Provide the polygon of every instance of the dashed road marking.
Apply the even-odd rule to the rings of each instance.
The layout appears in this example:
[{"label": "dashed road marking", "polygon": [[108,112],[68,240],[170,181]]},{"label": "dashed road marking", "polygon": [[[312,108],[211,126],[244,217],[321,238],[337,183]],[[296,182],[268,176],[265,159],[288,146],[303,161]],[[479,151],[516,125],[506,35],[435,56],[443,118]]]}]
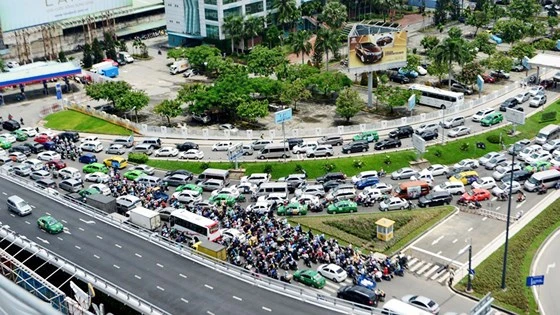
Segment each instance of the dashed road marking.
[{"label": "dashed road marking", "polygon": [[235,299],[239,301],[242,301],[242,298],[235,296],[233,296],[233,299]]},{"label": "dashed road marking", "polygon": [[7,195],[7,193],[6,192],[2,192],[3,195]]},{"label": "dashed road marking", "polygon": [[63,241],[63,238],[59,237],[56,237],[61,241]]},{"label": "dashed road marking", "polygon": [[210,311],[207,311],[207,314],[210,315],[216,315]]},{"label": "dashed road marking", "polygon": [[95,254],[93,255],[96,259],[100,259],[100,256],[99,256]]},{"label": "dashed road marking", "polygon": [[526,200],[522,202],[515,207],[518,209],[523,206],[526,201]]},{"label": "dashed road marking", "polygon": [[77,245],[75,245],[75,248],[79,250],[81,250],[81,247]]},{"label": "dashed road marking", "polygon": [[135,253],[135,257],[136,255],[137,257],[142,258],[142,255],[141,255],[137,253]]},{"label": "dashed road marking", "polygon": [[50,216],[51,214],[49,212],[45,212],[46,215]]},{"label": "dashed road marking", "polygon": [[209,289],[212,290],[213,290],[213,287],[209,285],[205,284],[204,286]]},{"label": "dashed road marking", "polygon": [[102,240],[104,238],[98,235],[96,235],[97,238]]},{"label": "dashed road marking", "polygon": [[497,197],[494,197],[490,200],[492,201],[496,201],[497,199]]},{"label": "dashed road marking", "polygon": [[471,232],[473,229],[473,227],[471,227],[466,231]]},{"label": "dashed road marking", "polygon": [[482,220],[482,221],[486,221],[487,219],[487,217],[483,217]]},{"label": "dashed road marking", "polygon": [[457,239],[455,239],[451,242],[454,244],[459,240]]},{"label": "dashed road marking", "polygon": [[11,216],[14,217],[15,217],[15,214],[10,213]]},{"label": "dashed road marking", "polygon": [[134,275],[134,277],[140,280],[143,279],[139,276],[137,275]]},{"label": "dashed road marking", "polygon": [[162,291],[165,291],[165,289],[159,286],[157,286],[157,290],[158,289]]},{"label": "dashed road marking", "polygon": [[189,302],[189,301],[183,298],[181,298],[181,302],[182,300],[183,302],[188,304]]},{"label": "dashed road marking", "polygon": [[29,221],[25,221],[26,224],[30,224],[30,222]]},{"label": "dashed road marking", "polygon": [[120,266],[114,264],[113,267],[117,269],[120,269]]},{"label": "dashed road marking", "polygon": [[442,252],[443,251],[438,251],[436,255],[440,255]]},{"label": "dashed road marking", "polygon": [[272,311],[270,308],[263,306],[262,309],[269,312],[273,312]]},{"label": "dashed road marking", "polygon": [[122,246],[118,244],[115,244],[115,247],[120,248],[122,248]]},{"label": "dashed road marking", "polygon": [[445,237],[442,235],[441,236],[437,238],[437,239],[432,242],[432,246],[436,244]]},{"label": "dashed road marking", "polygon": [[188,277],[185,275],[180,273],[179,276],[186,279]]},{"label": "dashed road marking", "polygon": [[62,220],[60,221],[66,224],[69,223],[65,220]]},{"label": "dashed road marking", "polygon": [[29,206],[34,209],[36,208],[36,206],[32,205]]},{"label": "dashed road marking", "polygon": [[500,206],[496,207],[496,210],[498,210],[502,207]]},{"label": "dashed road marking", "polygon": [[81,231],[85,231],[83,228],[79,227],[78,229]]},{"label": "dashed road marking", "polygon": [[163,267],[165,266],[159,263],[156,264],[156,265],[161,268],[165,268]]}]

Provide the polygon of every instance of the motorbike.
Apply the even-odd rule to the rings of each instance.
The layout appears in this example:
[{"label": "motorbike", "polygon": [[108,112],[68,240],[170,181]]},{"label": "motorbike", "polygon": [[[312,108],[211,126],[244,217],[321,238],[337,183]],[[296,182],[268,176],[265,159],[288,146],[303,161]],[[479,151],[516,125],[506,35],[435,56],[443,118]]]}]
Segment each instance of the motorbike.
[{"label": "motorbike", "polygon": [[280,276],[280,281],[288,283],[292,283],[291,282],[293,278],[294,277],[290,274],[286,275],[284,275]]},{"label": "motorbike", "polygon": [[508,199],[506,195],[505,194],[501,194],[497,196],[497,200],[500,201],[507,201]]},{"label": "motorbike", "polygon": [[538,195],[546,194],[547,193],[547,189],[546,188],[542,188],[542,187],[538,189],[537,194]]},{"label": "motorbike", "polygon": [[526,200],[526,196],[524,195],[520,195],[522,196],[518,196],[516,200],[518,203],[521,202],[525,201]]},{"label": "motorbike", "polygon": [[378,288],[376,288],[375,291],[374,291],[377,297],[378,301],[384,302],[385,301],[386,293],[382,290]]},{"label": "motorbike", "polygon": [[386,172],[385,171],[381,171],[379,172],[378,173],[378,177],[385,177],[386,176]]}]

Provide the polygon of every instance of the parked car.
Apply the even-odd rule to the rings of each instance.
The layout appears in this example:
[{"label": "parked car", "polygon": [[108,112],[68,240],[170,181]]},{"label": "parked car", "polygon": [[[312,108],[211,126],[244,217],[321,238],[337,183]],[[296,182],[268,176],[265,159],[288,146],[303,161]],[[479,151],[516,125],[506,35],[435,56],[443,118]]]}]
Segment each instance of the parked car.
[{"label": "parked car", "polygon": [[322,289],[324,287],[326,282],[324,277],[320,275],[317,271],[308,269],[301,269],[303,270],[299,270],[294,273],[293,278],[295,281],[300,282],[306,285],[314,287],[318,289]]},{"label": "parked car", "polygon": [[407,138],[411,137],[414,133],[414,129],[410,126],[409,125],[405,125],[405,126],[398,127],[397,129],[392,131],[389,133],[389,137],[394,138],[402,139],[403,138]]},{"label": "parked car", "polygon": [[311,148],[306,152],[306,156],[310,158],[323,156],[328,157],[334,155],[334,151],[331,145],[318,145],[316,148],[312,149]]},{"label": "parked car", "polygon": [[402,84],[406,84],[411,82],[409,78],[402,74],[396,73],[394,73],[389,76],[389,80],[394,82]]},{"label": "parked car", "polygon": [[493,77],[487,74],[481,74],[481,76],[483,79],[484,83],[495,83],[496,81],[497,80]]},{"label": "parked car", "polygon": [[461,116],[457,116],[459,117],[453,117],[445,119],[443,123],[442,122],[443,127],[447,129],[455,127],[464,125],[465,123],[465,118]]},{"label": "parked car", "polygon": [[365,141],[353,141],[351,142],[346,144],[342,146],[342,153],[350,153],[361,152],[365,152],[369,150],[369,144]]},{"label": "parked car", "polygon": [[376,150],[382,150],[390,148],[396,148],[401,147],[402,143],[401,143],[400,139],[392,138],[387,138],[375,143],[374,148]]},{"label": "parked car", "polygon": [[426,297],[417,295],[404,295],[401,300],[406,303],[410,304],[414,306],[429,312],[430,313],[434,314],[438,314],[440,310],[440,308],[438,304],[434,301]]},{"label": "parked car", "polygon": [[437,131],[432,130],[429,130],[422,132],[419,136],[426,141],[428,141],[433,140],[438,138],[438,134]]},{"label": "parked car", "polygon": [[521,104],[529,100],[531,96],[531,94],[527,91],[528,92],[523,92],[516,95],[514,98],[517,102],[519,104]]},{"label": "parked car", "polygon": [[381,211],[398,210],[398,209],[402,210],[408,207],[409,207],[409,201],[405,199],[396,197],[392,197],[387,199],[380,202],[379,205],[379,210]]},{"label": "parked car", "polygon": [[320,144],[328,144],[334,146],[341,145],[343,144],[343,140],[341,136],[337,135],[326,135],[328,136],[324,136],[317,141],[319,145]]},{"label": "parked car", "polygon": [[418,172],[411,168],[407,167],[403,167],[391,173],[391,177],[394,181],[395,180],[407,179],[413,176],[417,176],[418,174]]},{"label": "parked car", "polygon": [[547,98],[546,95],[537,95],[530,100],[529,105],[531,107],[539,107],[543,105],[547,102]]},{"label": "parked car", "polygon": [[199,145],[193,142],[188,141],[181,144],[177,144],[176,147],[179,151],[187,151],[193,149],[198,149],[199,147]]},{"label": "parked car", "polygon": [[466,135],[470,134],[470,129],[469,127],[461,126],[453,129],[448,133],[448,137],[457,137]]},{"label": "parked car", "polygon": [[450,89],[451,91],[463,93],[467,95],[471,95],[473,94],[473,90],[470,87],[458,84],[452,84]]},{"label": "parked car", "polygon": [[507,72],[503,70],[494,70],[489,73],[492,77],[500,79],[508,79],[510,78],[510,74]]},{"label": "parked car", "polygon": [[518,102],[516,98],[508,98],[500,105],[499,110],[503,112],[505,112],[507,108],[513,108],[518,105]]},{"label": "parked car", "polygon": [[495,110],[491,108],[486,108],[488,109],[483,109],[476,112],[472,117],[472,121],[477,122],[479,122],[485,117],[489,114],[494,112]]},{"label": "parked car", "polygon": [[378,299],[375,292],[363,286],[359,285],[354,285],[350,286],[344,286],[340,288],[337,292],[337,297],[354,303],[364,305],[370,307],[377,307],[378,303]]},{"label": "parked car", "polygon": [[443,191],[435,191],[428,194],[420,197],[419,199],[418,206],[423,208],[424,207],[428,207],[439,206],[447,204],[448,205],[452,202],[452,198],[451,194],[447,191],[441,190]]}]

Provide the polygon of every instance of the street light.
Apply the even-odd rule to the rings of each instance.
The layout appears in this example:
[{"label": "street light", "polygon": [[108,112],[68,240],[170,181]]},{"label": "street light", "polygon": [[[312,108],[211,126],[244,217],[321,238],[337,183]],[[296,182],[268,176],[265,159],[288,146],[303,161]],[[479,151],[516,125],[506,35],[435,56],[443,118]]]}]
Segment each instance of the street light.
[{"label": "street light", "polygon": [[470,238],[469,241],[469,245],[461,250],[459,251],[459,255],[462,255],[467,249],[468,251],[468,260],[467,281],[467,286],[466,291],[467,293],[471,293],[473,292],[472,285],[472,280],[473,274],[470,274],[475,272],[472,269],[472,238]]},{"label": "street light", "polygon": [[508,244],[509,234],[509,229],[511,212],[512,196],[513,177],[514,169],[515,157],[518,151],[517,146],[514,145],[512,151],[512,156],[511,173],[509,184],[510,184],[509,188],[508,205],[507,212],[506,227],[505,244],[504,248],[503,265],[502,270],[501,287],[504,291],[506,288],[506,284],[507,262]]}]

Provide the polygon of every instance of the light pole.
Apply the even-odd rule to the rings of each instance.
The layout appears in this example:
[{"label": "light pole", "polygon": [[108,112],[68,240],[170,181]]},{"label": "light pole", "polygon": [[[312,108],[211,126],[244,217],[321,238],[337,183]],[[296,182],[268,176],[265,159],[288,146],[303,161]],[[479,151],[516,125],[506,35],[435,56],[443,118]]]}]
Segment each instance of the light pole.
[{"label": "light pole", "polygon": [[506,227],[505,244],[504,248],[503,265],[502,270],[501,287],[504,291],[506,288],[506,283],[507,261],[508,248],[509,230],[511,211],[512,193],[514,166],[515,157],[517,153],[515,144],[512,151],[512,155],[511,174],[509,184],[508,205],[507,212]]},{"label": "light pole", "polygon": [[472,237],[468,248],[468,272],[467,285],[466,292],[470,293],[473,291],[472,288],[472,277],[473,275],[471,274],[472,268]]}]

